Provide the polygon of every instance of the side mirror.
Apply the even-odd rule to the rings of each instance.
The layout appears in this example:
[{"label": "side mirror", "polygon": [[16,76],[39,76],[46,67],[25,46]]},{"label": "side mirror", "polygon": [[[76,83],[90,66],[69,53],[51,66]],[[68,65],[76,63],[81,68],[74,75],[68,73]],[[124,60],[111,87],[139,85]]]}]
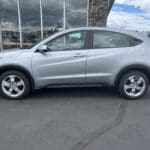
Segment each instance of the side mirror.
[{"label": "side mirror", "polygon": [[44,53],[48,51],[48,47],[45,45],[41,45],[38,49],[37,51],[41,53]]}]

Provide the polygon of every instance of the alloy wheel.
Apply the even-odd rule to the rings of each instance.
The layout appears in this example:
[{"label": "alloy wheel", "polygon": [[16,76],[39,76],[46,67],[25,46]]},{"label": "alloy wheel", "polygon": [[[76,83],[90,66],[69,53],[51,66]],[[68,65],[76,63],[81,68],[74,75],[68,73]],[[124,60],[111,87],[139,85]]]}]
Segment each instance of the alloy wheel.
[{"label": "alloy wheel", "polygon": [[129,77],[125,80],[124,84],[124,88],[125,94],[131,97],[135,98],[141,96],[144,92],[146,88],[146,82],[143,77],[142,77],[139,75],[133,75]]},{"label": "alloy wheel", "polygon": [[25,84],[22,78],[16,75],[6,75],[8,76],[4,77],[1,83],[2,89],[5,94],[10,97],[15,98],[20,96],[24,93],[25,89]]}]

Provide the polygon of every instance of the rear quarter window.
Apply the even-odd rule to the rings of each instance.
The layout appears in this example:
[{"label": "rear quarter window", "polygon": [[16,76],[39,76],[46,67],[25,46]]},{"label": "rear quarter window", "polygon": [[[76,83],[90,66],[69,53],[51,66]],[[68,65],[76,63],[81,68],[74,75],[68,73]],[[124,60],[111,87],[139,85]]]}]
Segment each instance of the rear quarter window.
[{"label": "rear quarter window", "polygon": [[132,40],[132,46],[136,46],[141,44],[142,42],[143,44],[143,41],[139,39],[133,37]]}]

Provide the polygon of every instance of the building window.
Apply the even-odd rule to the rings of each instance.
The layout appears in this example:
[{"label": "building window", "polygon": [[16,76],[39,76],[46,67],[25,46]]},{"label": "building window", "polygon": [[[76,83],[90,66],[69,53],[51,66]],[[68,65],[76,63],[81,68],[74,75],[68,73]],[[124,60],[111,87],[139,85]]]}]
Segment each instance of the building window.
[{"label": "building window", "polygon": [[4,0],[0,0],[0,20],[2,32],[3,46],[4,49],[14,48],[19,47],[19,37],[18,22],[17,5],[17,4],[16,0],[15,0],[12,2],[11,0],[7,1]]}]

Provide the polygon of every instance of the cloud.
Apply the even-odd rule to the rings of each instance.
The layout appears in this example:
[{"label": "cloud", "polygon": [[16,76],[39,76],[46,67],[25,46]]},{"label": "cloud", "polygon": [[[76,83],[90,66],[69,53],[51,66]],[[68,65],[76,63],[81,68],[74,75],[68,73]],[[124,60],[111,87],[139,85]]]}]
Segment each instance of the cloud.
[{"label": "cloud", "polygon": [[108,21],[108,27],[119,28],[127,29],[132,30],[148,31],[150,31],[150,16],[147,20],[143,15],[132,14],[127,12],[120,12],[112,11],[109,16]]},{"label": "cloud", "polygon": [[146,11],[150,11],[149,8],[150,10],[150,0],[116,0],[115,3],[118,4],[131,5],[137,7],[138,7],[143,10]]},{"label": "cloud", "polygon": [[[121,28],[133,30],[148,31],[150,31],[150,0],[116,0],[114,6],[114,7],[111,12],[108,18],[108,26],[110,27]],[[126,9],[122,9],[125,7],[126,7]],[[131,10],[132,7],[132,12]]]}]

